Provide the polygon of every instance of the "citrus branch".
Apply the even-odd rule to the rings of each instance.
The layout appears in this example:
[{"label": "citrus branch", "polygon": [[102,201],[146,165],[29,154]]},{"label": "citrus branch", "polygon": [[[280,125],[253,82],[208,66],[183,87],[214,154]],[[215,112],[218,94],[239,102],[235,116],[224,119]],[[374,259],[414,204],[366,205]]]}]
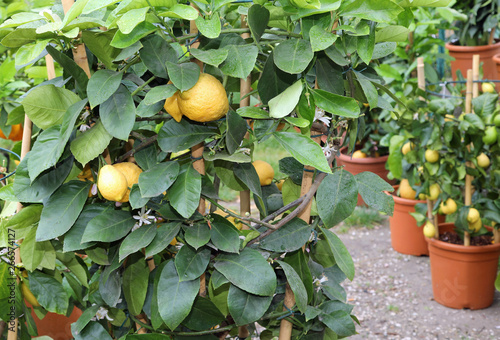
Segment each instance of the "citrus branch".
[{"label": "citrus branch", "polygon": [[154,136],[144,139],[141,144],[134,148],[133,148],[118,158],[116,162],[118,163],[123,161],[129,157],[133,155],[138,151],[154,143],[157,139],[157,135],[152,135]]}]

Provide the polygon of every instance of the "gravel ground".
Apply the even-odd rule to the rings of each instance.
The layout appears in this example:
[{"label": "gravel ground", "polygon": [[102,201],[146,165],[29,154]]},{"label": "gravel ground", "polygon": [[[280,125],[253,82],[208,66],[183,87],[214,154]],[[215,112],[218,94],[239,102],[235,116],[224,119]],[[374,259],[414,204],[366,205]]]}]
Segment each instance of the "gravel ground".
[{"label": "gravel ground", "polygon": [[353,312],[358,318],[361,324],[357,329],[359,334],[348,339],[475,339],[500,339],[500,293],[496,291],[493,306],[482,310],[456,310],[445,307],[433,301],[429,260],[429,257],[417,257],[398,253],[392,249],[390,241],[390,231],[387,219],[383,224],[372,229],[360,228],[350,228],[346,234],[339,234],[352,256],[356,267],[356,275],[352,283],[348,282],[344,284],[349,302],[355,306]]}]

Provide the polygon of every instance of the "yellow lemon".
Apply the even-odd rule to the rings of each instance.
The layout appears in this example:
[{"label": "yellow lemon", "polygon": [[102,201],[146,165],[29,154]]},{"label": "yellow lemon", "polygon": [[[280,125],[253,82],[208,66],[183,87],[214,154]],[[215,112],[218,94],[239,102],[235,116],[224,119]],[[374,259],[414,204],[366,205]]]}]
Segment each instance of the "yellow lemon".
[{"label": "yellow lemon", "polygon": [[423,193],[420,193],[418,196],[419,200],[425,200],[427,199],[427,195]]},{"label": "yellow lemon", "polygon": [[191,89],[182,92],[178,91],[172,96],[165,101],[164,107],[169,114],[178,122],[183,115],[194,121],[201,122],[208,122],[217,120],[226,115],[229,108],[229,104],[226,91],[221,83],[213,76],[205,73],[201,73],[197,82]]},{"label": "yellow lemon", "polygon": [[441,192],[441,190],[439,184],[435,183],[429,187],[429,193],[428,198],[432,201],[436,200]]},{"label": "yellow lemon", "polygon": [[495,93],[495,87],[490,83],[482,83],[481,87],[482,91],[482,92],[487,93]]},{"label": "yellow lemon", "polygon": [[118,163],[113,165],[113,167],[123,174],[127,181],[127,187],[129,188],[124,196],[119,202],[128,202],[129,200],[130,189],[133,185],[138,183],[139,175],[143,172],[136,164],[129,162],[124,162],[122,163]]},{"label": "yellow lemon", "polygon": [[173,159],[190,152],[190,149],[186,149],[178,152],[175,152],[171,153],[170,159]]},{"label": "yellow lemon", "polygon": [[453,116],[455,115],[450,114],[446,114],[444,120],[446,121],[444,122],[449,122],[453,121],[455,117]]},{"label": "yellow lemon", "polygon": [[411,151],[414,147],[414,144],[412,142],[408,142],[403,145],[402,150],[403,155],[405,155]]},{"label": "yellow lemon", "polygon": [[353,153],[352,158],[367,158],[367,154],[360,150],[358,150]]},{"label": "yellow lemon", "polygon": [[175,236],[172,241],[171,240],[170,245],[175,246],[176,245],[178,241],[177,240]]},{"label": "yellow lemon", "polygon": [[414,190],[413,189],[409,183],[408,179],[402,179],[399,187],[400,197],[408,199],[415,199],[416,195],[416,191]]},{"label": "yellow lemon", "polygon": [[285,180],[286,179],[282,179],[277,182],[276,183],[277,188],[281,191],[282,191],[283,184]]},{"label": "yellow lemon", "polygon": [[261,186],[266,186],[271,184],[274,177],[274,170],[270,164],[264,161],[260,160],[257,160],[252,163],[258,175],[260,182]]},{"label": "yellow lemon", "polygon": [[[34,307],[40,307],[40,305],[38,301],[31,291],[29,287],[29,283],[28,280],[23,280],[20,284],[21,291],[23,296],[27,302],[31,304]],[[27,272],[23,271],[22,276],[26,278],[28,277],[28,276]]]},{"label": "yellow lemon", "polygon": [[451,198],[449,198],[445,201],[441,202],[440,206],[440,210],[441,208],[443,214],[448,215],[453,214],[457,209],[457,205],[455,201]]},{"label": "yellow lemon", "polygon": [[[213,213],[224,217],[229,221],[239,230],[243,229],[242,228],[242,223],[238,221],[235,217],[231,216],[225,212],[218,208]],[[231,212],[235,213],[234,211],[230,210]]]},{"label": "yellow lemon", "polygon": [[473,208],[470,208],[468,213],[467,220],[470,223],[468,224],[472,224],[476,222],[480,219],[480,215],[477,209]]},{"label": "yellow lemon", "polygon": [[117,169],[111,165],[104,165],[100,170],[98,174],[98,180],[97,185],[99,191],[104,198],[111,201],[120,201],[127,194],[128,186],[126,177]]},{"label": "yellow lemon", "polygon": [[482,154],[478,155],[476,159],[477,159],[478,166],[482,168],[487,168],[490,164],[490,160],[488,156],[484,153],[480,153]]},{"label": "yellow lemon", "polygon": [[423,229],[424,236],[430,238],[434,237],[436,233],[436,229],[433,223],[427,221]]},{"label": "yellow lemon", "polygon": [[434,163],[438,161],[439,159],[439,152],[435,150],[430,150],[430,149],[425,151],[425,157],[426,161],[430,163]]},{"label": "yellow lemon", "polygon": [[482,225],[482,222],[480,218],[478,220],[472,223],[468,223],[469,230],[477,232],[481,229]]}]

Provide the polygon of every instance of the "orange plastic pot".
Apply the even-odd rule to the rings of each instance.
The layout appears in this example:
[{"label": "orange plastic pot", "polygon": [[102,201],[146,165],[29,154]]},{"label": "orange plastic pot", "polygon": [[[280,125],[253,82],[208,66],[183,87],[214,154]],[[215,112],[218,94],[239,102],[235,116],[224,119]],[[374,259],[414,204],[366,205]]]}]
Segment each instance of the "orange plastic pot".
[{"label": "orange plastic pot", "polygon": [[[424,236],[422,226],[418,226],[416,221],[410,213],[415,213],[415,206],[420,203],[426,203],[426,200],[415,200],[403,198],[400,197],[395,194],[399,186],[394,186],[395,189],[392,195],[394,199],[394,211],[393,216],[389,217],[391,236],[391,244],[394,250],[403,254],[419,256],[429,255],[428,246]],[[445,221],[445,215],[438,215],[438,222],[441,223]]]},{"label": "orange plastic pot", "polygon": [[463,76],[466,77],[467,71],[468,69],[472,69],[472,59],[473,55],[478,54],[480,55],[480,60],[483,64],[483,79],[493,80],[498,79],[496,66],[493,60],[493,55],[500,53],[500,41],[492,45],[474,46],[462,46],[449,43],[445,45],[449,51],[449,55],[456,59],[451,62],[452,76],[455,81],[456,77],[456,71],[460,70]]},{"label": "orange plastic pot", "polygon": [[[355,158],[351,158],[351,156],[347,154],[347,147],[345,147],[340,150],[340,154],[337,160],[337,166],[343,166],[345,170],[349,172],[354,175],[367,171],[372,172],[376,174],[389,183],[394,184],[387,177],[389,170],[385,169],[385,165],[388,159],[388,155],[379,157]],[[364,205],[364,201],[362,199],[360,195],[358,195],[358,205]]]},{"label": "orange plastic pot", "polygon": [[[71,324],[77,321],[80,316],[82,315],[82,311],[75,306],[70,316],[68,318],[67,316],[49,312],[44,318],[40,320],[32,309],[31,314],[35,322],[39,336],[49,336],[55,340],[69,340],[74,338],[71,332]],[[28,306],[32,308],[30,304],[25,301]]]},{"label": "orange plastic pot", "polygon": [[[500,53],[496,54],[492,57],[492,58],[494,62],[496,65],[496,69],[497,75],[496,73],[496,78],[493,78],[499,80],[500,80]],[[497,86],[499,86],[498,84],[497,82]]]},{"label": "orange plastic pot", "polygon": [[[497,274],[498,263],[500,254],[500,243],[484,246],[466,246],[447,243],[434,239],[427,239],[429,247],[432,282],[434,299],[439,303],[447,307],[458,309],[466,308],[473,309],[480,309],[489,307],[493,302],[495,289],[494,284]],[[454,227],[453,223],[445,223],[439,225],[440,232],[451,231]]]}]

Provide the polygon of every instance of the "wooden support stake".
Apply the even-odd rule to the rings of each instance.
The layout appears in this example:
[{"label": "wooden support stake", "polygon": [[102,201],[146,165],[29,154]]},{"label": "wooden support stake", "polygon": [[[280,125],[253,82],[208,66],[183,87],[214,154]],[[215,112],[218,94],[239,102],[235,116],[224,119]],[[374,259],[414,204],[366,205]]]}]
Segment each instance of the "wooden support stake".
[{"label": "wooden support stake", "polygon": [[[473,92],[472,94],[473,80],[473,70],[468,69],[467,73],[466,94],[465,114],[468,114],[472,112],[472,98]],[[470,206],[472,202],[472,181],[473,177],[469,175],[466,175],[465,182],[465,202],[464,202],[466,206]],[[465,231],[464,234],[464,246],[470,246],[470,236],[469,232]],[[466,162],[466,167],[472,167],[472,162]]]},{"label": "wooden support stake", "polygon": [[491,31],[490,32],[488,43],[490,45],[494,44],[495,42],[494,36],[495,36],[496,27],[493,27]]},{"label": "wooden support stake", "polygon": [[477,55],[473,55],[472,74],[473,85],[472,86],[472,98],[474,98],[478,97],[479,93],[479,73],[480,59],[480,55],[476,54]]},{"label": "wooden support stake", "polygon": [[425,69],[424,58],[422,57],[418,57],[417,60],[417,70],[418,86],[421,90],[425,91],[426,87],[425,80]]}]

